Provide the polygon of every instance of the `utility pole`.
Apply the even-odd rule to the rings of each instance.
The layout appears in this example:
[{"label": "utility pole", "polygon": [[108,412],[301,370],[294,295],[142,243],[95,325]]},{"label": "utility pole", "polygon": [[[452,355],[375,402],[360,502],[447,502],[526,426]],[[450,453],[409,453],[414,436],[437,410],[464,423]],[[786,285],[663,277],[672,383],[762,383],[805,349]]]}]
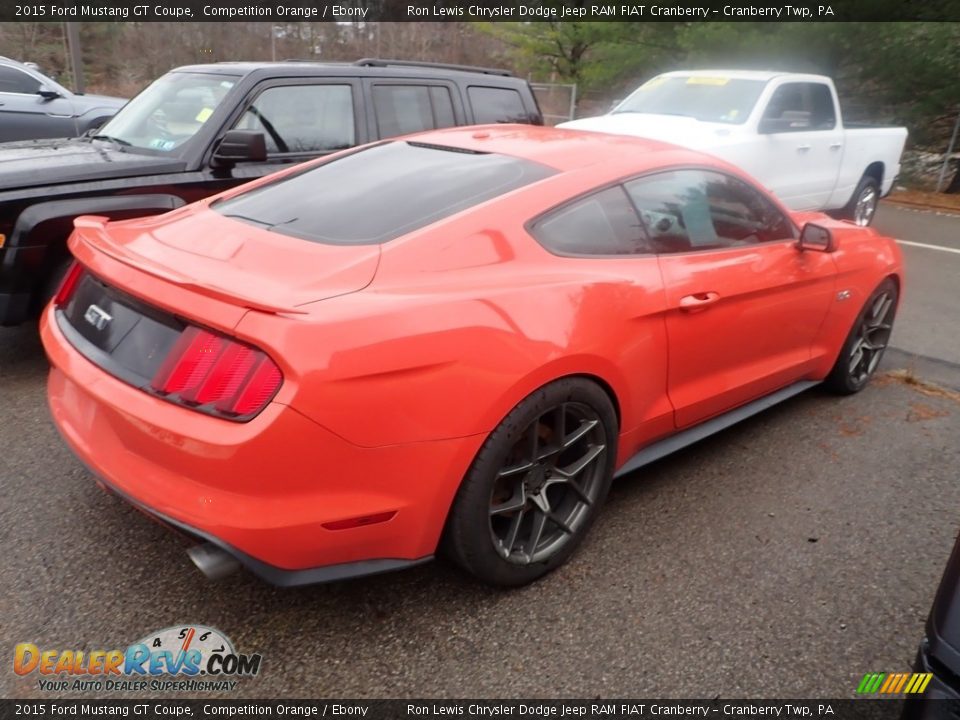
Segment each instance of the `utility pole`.
[{"label": "utility pole", "polygon": [[79,94],[84,93],[85,89],[79,33],[77,23],[73,22],[64,22],[65,29],[65,33],[67,40],[69,59],[75,92]]},{"label": "utility pole", "polygon": [[[937,193],[941,191],[946,173],[950,160],[960,129],[960,107],[958,107],[958,114],[951,138],[944,159],[939,176],[936,188]],[[960,169],[957,173],[960,174]]]}]

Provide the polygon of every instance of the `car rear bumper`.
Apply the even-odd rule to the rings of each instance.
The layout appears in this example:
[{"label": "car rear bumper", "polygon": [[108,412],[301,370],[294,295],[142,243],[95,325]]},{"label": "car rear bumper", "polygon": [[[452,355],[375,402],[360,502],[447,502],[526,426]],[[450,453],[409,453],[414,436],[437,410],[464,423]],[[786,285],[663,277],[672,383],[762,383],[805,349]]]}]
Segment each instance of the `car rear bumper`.
[{"label": "car rear bumper", "polygon": [[312,568],[290,570],[266,563],[230,545],[221,539],[172,518],[165,516],[146,506],[112,486],[102,478],[97,479],[107,492],[116,495],[143,513],[175,530],[202,541],[209,542],[235,559],[246,569],[264,581],[280,587],[291,587],[337,581],[406,569],[433,560],[433,555],[411,560],[386,558],[362,560]]},{"label": "car rear bumper", "polygon": [[[249,423],[237,423],[211,417],[161,400],[118,380],[88,360],[68,343],[49,308],[41,320],[41,336],[52,365],[48,381],[48,399],[53,421],[73,451],[105,485],[141,509],[167,523],[222,548],[263,579],[282,585],[310,583],[395,569],[427,560],[434,553],[453,496],[483,437],[475,437],[365,449],[349,443],[285,405],[273,403]],[[390,517],[374,523],[335,527],[372,516]]]}]

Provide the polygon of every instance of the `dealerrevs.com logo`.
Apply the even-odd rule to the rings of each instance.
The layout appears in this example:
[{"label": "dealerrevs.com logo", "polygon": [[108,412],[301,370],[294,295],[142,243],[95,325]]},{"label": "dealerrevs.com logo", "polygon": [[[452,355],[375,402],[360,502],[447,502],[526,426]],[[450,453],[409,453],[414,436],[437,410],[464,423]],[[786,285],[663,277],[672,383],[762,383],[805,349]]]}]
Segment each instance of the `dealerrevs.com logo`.
[{"label": "dealerrevs.com logo", "polygon": [[194,692],[199,691],[233,691],[241,679],[255,676],[260,672],[261,654],[238,654],[228,637],[216,629],[199,625],[168,627],[150,634],[123,649],[83,651],[79,650],[42,649],[33,643],[18,643],[14,649],[13,670],[19,676],[36,675],[39,689],[43,691],[95,691],[118,692],[159,691]]}]

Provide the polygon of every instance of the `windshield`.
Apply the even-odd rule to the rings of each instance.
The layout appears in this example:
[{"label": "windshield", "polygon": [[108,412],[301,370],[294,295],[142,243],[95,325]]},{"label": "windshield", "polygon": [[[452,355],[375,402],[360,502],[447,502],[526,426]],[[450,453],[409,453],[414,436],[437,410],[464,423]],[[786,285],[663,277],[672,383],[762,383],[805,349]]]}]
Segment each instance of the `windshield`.
[{"label": "windshield", "polygon": [[734,79],[716,76],[658,76],[644,84],[613,110],[611,114],[626,113],[641,113],[675,115],[691,117],[701,121],[737,124],[745,123],[766,83],[758,80]]},{"label": "windshield", "polygon": [[173,72],[161,77],[123,107],[94,137],[122,145],[170,153],[193,137],[208,119],[235,83],[236,78],[221,75]]}]

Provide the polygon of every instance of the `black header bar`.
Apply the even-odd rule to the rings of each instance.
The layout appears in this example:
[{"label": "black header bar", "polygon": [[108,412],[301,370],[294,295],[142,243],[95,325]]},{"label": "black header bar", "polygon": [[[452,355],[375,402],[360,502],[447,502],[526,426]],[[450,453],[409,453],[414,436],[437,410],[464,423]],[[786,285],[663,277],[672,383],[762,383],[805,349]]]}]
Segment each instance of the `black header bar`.
[{"label": "black header bar", "polygon": [[[747,718],[789,720],[806,718],[829,720],[894,720],[900,717],[904,700],[892,698],[888,700],[869,699],[855,700],[652,700],[648,699],[532,700],[228,700],[0,700],[0,720],[19,718],[89,718],[93,717],[162,718],[324,718],[332,720],[407,720],[433,718],[455,718],[497,720],[671,720],[675,719],[742,720]],[[918,700],[927,718],[951,717],[949,713],[956,710],[949,701]]]},{"label": "black header bar", "polygon": [[646,0],[642,2],[587,2],[583,0],[354,0],[80,0],[44,0],[17,2],[3,1],[0,5],[0,21],[88,21],[187,21],[336,22],[417,21],[421,22],[472,21],[503,21],[524,22],[567,21],[708,22],[712,21],[843,22],[904,21],[960,21],[960,0],[818,0],[812,3],[801,0],[789,4],[774,0],[768,3],[737,0]]}]

